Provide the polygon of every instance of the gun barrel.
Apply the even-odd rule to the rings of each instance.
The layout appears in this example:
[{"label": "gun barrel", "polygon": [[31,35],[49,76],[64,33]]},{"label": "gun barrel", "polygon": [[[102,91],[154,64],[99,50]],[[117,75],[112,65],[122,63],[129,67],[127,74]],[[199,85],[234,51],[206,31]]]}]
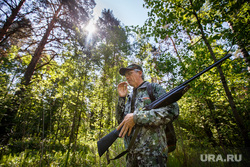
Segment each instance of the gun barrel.
[{"label": "gun barrel", "polygon": [[203,74],[219,64],[227,59],[232,56],[232,54],[228,54],[216,62],[205,69],[191,78],[180,85],[181,86],[185,85],[192,81]]},{"label": "gun barrel", "polygon": [[148,110],[155,108],[162,107],[164,105],[168,105],[179,100],[183,94],[187,91],[184,90],[189,88],[188,83],[192,81],[203,74],[219,64],[228,58],[232,56],[231,54],[228,54],[221,59],[216,62],[205,69],[188,80],[184,82],[178,86],[171,90],[167,93],[162,95],[157,99],[153,102],[149,104],[149,105],[144,108]]}]

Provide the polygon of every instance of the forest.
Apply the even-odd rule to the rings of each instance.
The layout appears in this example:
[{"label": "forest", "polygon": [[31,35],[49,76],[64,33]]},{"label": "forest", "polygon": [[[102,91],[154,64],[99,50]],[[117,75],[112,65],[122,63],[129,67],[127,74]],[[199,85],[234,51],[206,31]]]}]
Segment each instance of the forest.
[{"label": "forest", "polygon": [[191,88],[178,102],[180,109],[180,114],[174,124],[177,140],[176,150],[169,154],[167,165],[171,167],[245,167],[250,165],[250,91],[250,59],[249,55],[250,7],[249,1],[243,0],[144,0],[143,7],[148,10],[148,16],[143,26],[136,25],[130,26],[124,25],[113,13],[111,9],[103,9],[100,17],[94,21],[93,11],[96,5],[95,0],[0,0],[0,7],[0,166],[4,167],[63,166],[103,167],[107,166],[122,167],[126,166],[126,156],[107,164],[107,157],[114,157],[125,149],[122,138],[117,139],[106,154],[99,158],[96,144],[98,140],[113,130],[118,126],[115,115],[118,98],[117,85],[126,79],[119,74],[119,69],[133,63],[141,65],[145,73],[145,80],[160,84],[167,92],[179,85],[226,55],[233,54],[230,58],[221,63],[190,83]]}]

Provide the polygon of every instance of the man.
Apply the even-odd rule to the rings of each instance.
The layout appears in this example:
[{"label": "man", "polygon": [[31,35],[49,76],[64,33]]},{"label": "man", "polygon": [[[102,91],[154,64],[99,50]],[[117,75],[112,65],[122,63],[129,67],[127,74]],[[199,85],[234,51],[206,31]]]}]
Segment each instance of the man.
[{"label": "man", "polygon": [[[124,139],[125,147],[127,148],[135,131],[135,127],[139,126],[140,128],[138,134],[134,143],[132,147],[129,151],[127,157],[127,167],[140,167],[144,166],[157,167],[159,166],[162,167],[166,166],[168,148],[167,150],[167,140],[165,132],[166,124],[173,119],[173,117],[178,115],[179,109],[177,103],[174,103],[165,107],[149,110],[147,111],[143,110],[143,107],[151,102],[149,96],[147,92],[147,85],[151,83],[144,81],[144,77],[142,68],[139,65],[133,64],[125,68],[121,68],[119,72],[121,75],[126,77],[127,82],[123,82],[118,85],[118,91],[119,97],[116,115],[119,124],[117,130],[122,129],[118,137],[125,137]],[[152,83],[153,90],[153,94],[156,99],[163,94],[167,92],[158,84]],[[127,83],[133,87],[133,92],[128,95]],[[128,98],[125,104],[126,96]]]}]

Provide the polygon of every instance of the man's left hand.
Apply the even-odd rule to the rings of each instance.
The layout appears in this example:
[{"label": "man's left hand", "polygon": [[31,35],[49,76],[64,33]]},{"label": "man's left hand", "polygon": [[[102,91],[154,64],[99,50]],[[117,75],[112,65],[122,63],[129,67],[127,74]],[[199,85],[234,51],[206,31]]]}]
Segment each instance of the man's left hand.
[{"label": "man's left hand", "polygon": [[127,114],[122,122],[118,127],[117,130],[118,130],[122,127],[121,131],[119,135],[119,137],[123,137],[122,138],[127,134],[128,131],[128,136],[130,136],[133,126],[134,128],[135,123],[133,117],[133,113],[128,113],[130,114]]}]

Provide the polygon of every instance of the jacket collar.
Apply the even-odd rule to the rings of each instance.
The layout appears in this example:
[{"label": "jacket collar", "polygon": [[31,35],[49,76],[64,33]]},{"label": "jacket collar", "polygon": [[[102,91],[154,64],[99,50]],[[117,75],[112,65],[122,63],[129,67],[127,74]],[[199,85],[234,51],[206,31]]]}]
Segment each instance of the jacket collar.
[{"label": "jacket collar", "polygon": [[[148,81],[144,81],[140,86],[136,88],[136,92],[137,91],[139,90],[137,89],[144,89],[148,87],[146,86],[150,83]],[[133,91],[128,94],[127,97],[130,98],[131,97],[132,99],[133,92],[135,89],[133,89]]]},{"label": "jacket collar", "polygon": [[146,88],[149,83],[150,82],[145,81],[136,89],[142,89]]}]

